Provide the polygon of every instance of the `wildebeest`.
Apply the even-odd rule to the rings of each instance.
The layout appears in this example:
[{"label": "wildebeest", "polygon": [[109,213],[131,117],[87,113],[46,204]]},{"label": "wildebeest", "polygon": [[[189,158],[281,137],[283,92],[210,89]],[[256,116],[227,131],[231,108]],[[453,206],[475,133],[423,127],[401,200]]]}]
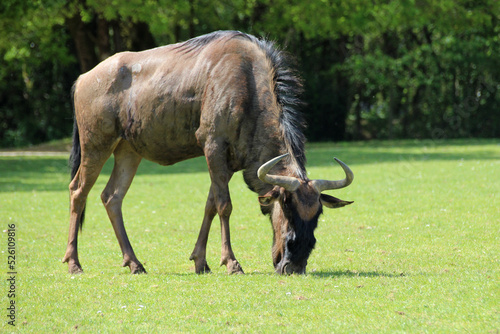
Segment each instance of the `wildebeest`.
[{"label": "wildebeest", "polygon": [[69,240],[63,262],[68,262],[70,274],[82,271],[77,252],[77,238],[83,222],[86,198],[107,159],[114,153],[114,169],[101,197],[123,253],[123,266],[129,266],[132,273],[145,273],[145,269],[136,257],[126,233],[121,209],[123,200],[142,158],[167,166],[202,154],[206,157],[211,183],[199,236],[191,256],[197,273],[210,272],[206,257],[206,246],[212,219],[218,214],[221,222],[222,246],[221,265],[225,264],[229,273],[243,273],[230,246],[229,219],[232,209],[228,183],[236,171],[243,170],[244,180],[252,191],[258,193],[262,212],[270,216],[274,233],[272,255],[276,272],[281,274],[304,273],[308,258],[315,245],[314,231],[323,207],[336,208],[352,203],[320,193],[325,190],[345,187],[353,181],[353,174],[347,166],[338,160],[347,177],[341,181],[309,180],[307,176],[302,117],[298,109],[302,84],[287,55],[271,42],[236,31],[219,31],[179,43],[140,52],[123,52],[106,59],[90,71],[80,76],[73,87],[74,121],[73,147],[70,158],[72,169]]}]

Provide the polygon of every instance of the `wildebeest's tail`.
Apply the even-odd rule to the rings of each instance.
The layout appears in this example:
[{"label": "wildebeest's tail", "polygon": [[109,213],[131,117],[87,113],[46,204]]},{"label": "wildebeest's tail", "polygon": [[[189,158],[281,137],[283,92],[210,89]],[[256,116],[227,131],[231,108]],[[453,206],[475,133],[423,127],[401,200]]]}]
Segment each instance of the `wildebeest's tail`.
[{"label": "wildebeest's tail", "polygon": [[[71,101],[73,108],[74,119],[73,132],[73,138],[72,149],[70,155],[69,162],[69,166],[71,170],[71,180],[74,179],[79,169],[81,162],[81,150],[79,134],[78,126],[75,113],[74,99],[75,88],[76,84],[72,86],[71,95]],[[82,228],[85,215],[85,206],[80,217],[80,231]]]}]

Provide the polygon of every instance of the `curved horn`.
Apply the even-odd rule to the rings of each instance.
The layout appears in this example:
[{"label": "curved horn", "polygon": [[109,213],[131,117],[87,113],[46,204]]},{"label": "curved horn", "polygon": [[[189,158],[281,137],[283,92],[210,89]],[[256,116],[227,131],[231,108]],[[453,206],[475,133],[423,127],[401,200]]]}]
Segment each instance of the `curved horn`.
[{"label": "curved horn", "polygon": [[285,157],[289,155],[288,153],[274,158],[263,164],[258,170],[257,175],[260,180],[269,184],[276,185],[280,186],[291,192],[295,191],[300,186],[300,182],[297,178],[288,176],[276,175],[268,175],[268,172],[281,160]]},{"label": "curved horn", "polygon": [[354,178],[353,172],[351,170],[347,165],[338,159],[334,158],[340,165],[343,169],[346,175],[346,178],[342,180],[336,180],[332,181],[328,180],[313,180],[312,182],[317,191],[320,192],[327,190],[339,189],[347,186],[351,184]]}]

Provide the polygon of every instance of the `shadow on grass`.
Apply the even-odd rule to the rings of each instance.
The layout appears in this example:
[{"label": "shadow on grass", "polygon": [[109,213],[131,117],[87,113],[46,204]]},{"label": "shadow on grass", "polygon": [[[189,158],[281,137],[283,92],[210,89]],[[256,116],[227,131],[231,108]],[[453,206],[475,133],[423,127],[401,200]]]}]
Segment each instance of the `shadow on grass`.
[{"label": "shadow on grass", "polygon": [[375,271],[371,272],[362,272],[346,270],[348,271],[342,271],[336,270],[338,271],[319,271],[311,272],[307,273],[307,275],[320,278],[324,278],[355,277],[361,277],[370,278],[381,277],[396,278],[408,276],[406,273],[387,273]]},{"label": "shadow on grass", "polygon": [[[498,140],[457,140],[437,142],[430,141],[396,141],[340,143],[313,143],[307,147],[308,167],[314,167],[328,166],[332,168],[341,169],[333,160],[334,155],[352,167],[359,165],[386,162],[429,161],[438,160],[459,160],[480,159],[485,160],[500,159],[500,148],[473,150],[455,149],[448,152],[444,150],[433,150],[432,148],[459,146],[498,145]],[[29,191],[56,191],[67,190],[69,182],[69,170],[66,157],[26,157],[18,157],[0,158],[0,192]],[[168,166],[162,166],[144,159],[139,167],[137,175],[161,175],[195,173],[207,173],[208,179],[208,171],[204,157],[199,157]],[[106,178],[110,175],[113,167],[113,160],[111,157],[105,165],[101,173]]]},{"label": "shadow on grass", "polygon": [[[388,273],[373,271],[375,272],[363,272],[351,271],[325,271],[307,272],[305,276],[307,276],[321,279],[340,278],[344,277],[351,278],[359,277],[370,278],[386,277],[387,278],[400,278],[410,276],[405,273]],[[210,277],[224,275],[222,276],[235,277],[240,277],[240,275],[229,275],[225,273],[214,272],[202,274],[197,274],[193,271],[191,272],[174,272],[170,271],[148,272],[148,275],[172,277]],[[288,276],[284,275],[280,275],[272,271],[259,271],[257,272],[249,272],[244,274],[245,277],[252,276],[266,276],[279,278]],[[127,270],[116,274],[122,276],[131,275]],[[302,276],[296,274],[290,276]]]},{"label": "shadow on grass", "polygon": [[[436,142],[431,140],[415,141],[387,141],[328,143],[314,143],[309,146],[307,157],[309,166],[319,167],[324,166],[333,166],[337,164],[332,159],[335,156],[351,166],[376,163],[426,161],[435,161],[440,160],[451,161],[480,159],[483,160],[495,160],[500,159],[500,140],[485,140],[473,139],[471,140],[458,140],[440,141]],[[477,150],[476,149],[468,150],[463,147],[468,146],[482,146],[484,145],[495,145],[498,147],[493,148]]]},{"label": "shadow on grass", "polygon": [[[25,156],[21,157],[12,157],[0,158],[0,192],[33,191],[63,191],[68,190],[70,179],[70,170],[68,166],[68,158],[63,156],[59,157],[44,157]],[[154,175],[188,173],[207,173],[207,178],[209,178],[207,165],[203,156],[193,159],[181,162],[172,166],[162,166],[146,160],[143,160],[136,175]],[[114,159],[110,157],[99,174],[107,180],[111,174],[113,167]]]},{"label": "shadow on grass", "polygon": [[67,166],[67,159],[63,157],[10,157],[8,158],[0,158],[0,192],[47,191],[59,191],[68,189],[69,181],[69,170]]}]

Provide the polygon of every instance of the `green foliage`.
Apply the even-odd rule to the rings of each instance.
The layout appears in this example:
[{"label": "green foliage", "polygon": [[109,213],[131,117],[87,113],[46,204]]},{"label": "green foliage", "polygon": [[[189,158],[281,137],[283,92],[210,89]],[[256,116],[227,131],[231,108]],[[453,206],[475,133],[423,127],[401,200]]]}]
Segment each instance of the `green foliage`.
[{"label": "green foliage", "polygon": [[64,20],[57,15],[56,0],[43,6],[38,2],[32,2],[6,3],[6,9],[0,13],[0,28],[3,32],[0,36],[0,102],[0,145],[7,146],[17,146],[46,141],[52,138],[60,138],[68,135],[72,122],[71,108],[69,96],[69,89],[74,79],[71,73],[76,74],[75,57],[71,55],[66,46],[68,42],[68,37],[62,24]]},{"label": "green foliage", "polygon": [[81,71],[86,71],[111,54],[125,50],[139,50],[161,44],[173,43],[218,29],[237,29],[275,40],[296,56],[306,84],[306,116],[309,123],[308,137],[312,140],[330,140],[376,138],[413,138],[500,137],[500,85],[498,79],[500,75],[500,3],[495,0],[394,1],[262,0],[243,1],[205,0],[135,0],[123,2],[108,0],[79,0],[21,1],[5,0],[0,6],[0,146],[21,145],[69,135],[71,129],[70,86]]},{"label": "green foliage", "polygon": [[[234,175],[230,184],[232,199],[231,234],[234,251],[247,275],[228,276],[218,264],[220,257],[220,228],[214,220],[208,244],[207,259],[213,271],[210,275],[196,275],[190,257],[201,223],[210,182],[203,157],[165,168],[144,160],[123,203],[126,226],[134,250],[148,271],[147,275],[130,275],[127,267],[123,269],[120,248],[99,197],[113,167],[110,160],[88,197],[86,225],[78,240],[80,260],[85,271],[83,275],[69,275],[61,259],[65,250],[69,220],[67,157],[0,157],[0,201],[2,205],[3,231],[10,222],[16,224],[18,271],[16,332],[25,333],[56,332],[116,332],[137,333],[178,332],[337,333],[451,333],[494,333],[500,329],[499,297],[500,261],[500,211],[498,204],[500,148],[497,140],[462,140],[458,141],[373,141],[369,143],[309,144],[308,155],[310,178],[342,178],[342,171],[331,157],[337,156],[350,165],[355,175],[353,185],[330,194],[356,202],[346,208],[324,211],[316,231],[317,243],[309,261],[306,276],[279,276],[274,274],[271,257],[272,232],[268,218],[261,215],[256,195],[248,190],[241,175]],[[2,332],[12,332],[4,319],[0,326]],[[7,293],[0,295],[0,305],[7,305]],[[7,291],[7,280],[2,280],[1,291]]]},{"label": "green foliage", "polygon": [[[500,49],[497,22],[499,18],[499,4],[492,1],[474,5],[468,3],[464,5],[451,1],[432,3],[394,2],[376,4],[370,11],[353,3],[346,22],[357,22],[345,32],[337,31],[336,44],[326,39],[318,48],[323,48],[326,44],[329,51],[315,59],[327,59],[329,54],[336,54],[329,57],[332,65],[324,65],[322,83],[341,82],[340,89],[328,87],[324,103],[332,113],[344,114],[347,119],[346,133],[341,134],[341,138],[425,137],[438,139],[444,137],[497,136],[500,125],[498,113],[492,112],[500,106],[498,93],[499,58],[494,56]],[[323,121],[325,112],[319,110],[317,118]],[[337,95],[344,103],[331,104]],[[314,85],[322,90],[325,85]],[[317,135],[313,126],[313,138]],[[315,40],[323,38],[321,34]],[[306,71],[307,75],[314,71]],[[321,99],[321,95],[313,103]],[[319,139],[327,139],[321,135]]]}]

